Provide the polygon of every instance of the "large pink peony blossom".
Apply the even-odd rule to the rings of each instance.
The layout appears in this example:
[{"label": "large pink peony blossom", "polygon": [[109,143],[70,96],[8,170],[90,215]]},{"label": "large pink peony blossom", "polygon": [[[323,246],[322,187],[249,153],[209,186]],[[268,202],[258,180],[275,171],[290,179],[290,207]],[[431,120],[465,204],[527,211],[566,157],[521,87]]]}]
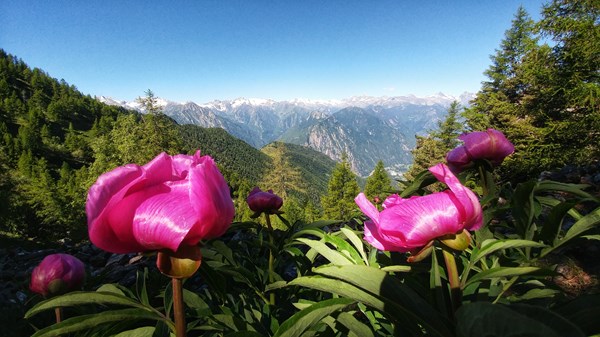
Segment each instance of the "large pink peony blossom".
[{"label": "large pink peony blossom", "polygon": [[282,198],[275,194],[274,194],[272,190],[262,191],[259,187],[255,187],[249,194],[246,200],[249,207],[252,211],[259,213],[265,212],[267,213],[271,213],[275,212],[281,208],[283,204]]},{"label": "large pink peony blossom", "polygon": [[492,165],[497,166],[501,164],[505,157],[513,153],[515,149],[513,144],[508,140],[502,132],[494,129],[489,129],[486,131],[481,131],[464,134],[458,137],[464,144],[448,152],[446,159],[449,167],[455,172],[459,172],[473,165],[473,160],[486,159],[490,161]]},{"label": "large pink peony blossom", "polygon": [[31,276],[30,290],[44,296],[61,294],[78,289],[82,286],[85,278],[85,268],[83,262],[71,255],[65,254],[52,254],[45,257],[39,265],[33,269]]},{"label": "large pink peony blossom", "polygon": [[202,156],[198,150],[193,156],[185,155],[169,156],[163,152],[144,166],[130,164],[119,167],[100,176],[96,182],[89,190],[86,205],[89,235],[92,242],[100,248],[110,252],[123,253],[168,249],[176,252],[181,245],[196,245],[200,240],[221,236],[228,228],[234,217],[234,207],[227,184],[211,157]]},{"label": "large pink peony blossom", "polygon": [[406,252],[425,246],[431,241],[444,235],[460,233],[464,230],[475,230],[481,227],[483,221],[482,216],[482,209],[477,197],[472,191],[462,185],[445,164],[439,164],[428,169],[436,178],[448,186],[449,190],[424,196],[417,196],[405,199],[397,195],[390,196],[383,202],[384,210],[380,212],[373,206],[362,192],[354,199],[363,213],[370,218],[365,224],[364,232],[365,240],[380,250]]}]

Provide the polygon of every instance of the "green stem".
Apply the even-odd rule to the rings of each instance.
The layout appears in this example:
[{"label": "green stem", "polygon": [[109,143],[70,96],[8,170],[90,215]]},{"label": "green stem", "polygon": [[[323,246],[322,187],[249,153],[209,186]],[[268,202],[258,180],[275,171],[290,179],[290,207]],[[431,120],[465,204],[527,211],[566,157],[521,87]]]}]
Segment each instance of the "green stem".
[{"label": "green stem", "polygon": [[[274,260],[273,249],[274,245],[273,230],[270,220],[270,214],[264,213],[268,229],[269,241],[269,257],[268,264],[269,282],[271,285],[274,281]],[[275,305],[275,293],[271,292],[269,295],[271,305]]]},{"label": "green stem", "polygon": [[480,163],[477,164],[480,178],[482,188],[482,192],[484,197],[489,195],[489,187],[487,183],[486,176],[485,172],[484,165]]},{"label": "green stem", "polygon": [[450,286],[451,300],[452,304],[453,312],[456,312],[461,303],[461,298],[462,296],[460,284],[460,279],[459,279],[457,266],[455,258],[452,252],[443,246],[442,250],[446,267],[448,280]]},{"label": "green stem", "polygon": [[178,278],[172,278],[173,304],[176,337],[186,337],[186,324],[184,310],[182,291],[182,279]]}]

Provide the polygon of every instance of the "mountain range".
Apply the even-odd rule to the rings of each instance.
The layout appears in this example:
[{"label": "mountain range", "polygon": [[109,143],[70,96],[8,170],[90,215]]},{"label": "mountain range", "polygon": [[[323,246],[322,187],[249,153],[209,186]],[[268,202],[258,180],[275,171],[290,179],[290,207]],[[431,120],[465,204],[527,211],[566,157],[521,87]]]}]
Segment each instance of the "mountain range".
[{"label": "mountain range", "polygon": [[[161,106],[164,113],[180,124],[193,124],[205,127],[219,127],[256,148],[260,148],[274,141],[278,141],[310,147],[338,162],[345,153],[354,172],[363,177],[368,176],[379,159],[383,161],[391,175],[397,178],[410,166],[412,160],[410,151],[415,145],[415,135],[422,135],[437,127],[437,122],[444,118],[449,104],[456,100],[463,106],[467,106],[475,94],[465,93],[457,97],[439,93],[429,97],[418,97],[414,95],[387,97],[358,96],[341,100],[302,100],[278,101],[267,99],[254,99],[240,98],[233,100],[215,100],[207,103],[199,104],[192,102],[178,103],[159,98],[156,103]],[[120,101],[101,96],[96,99],[104,103],[121,106],[144,112],[137,102]]]}]

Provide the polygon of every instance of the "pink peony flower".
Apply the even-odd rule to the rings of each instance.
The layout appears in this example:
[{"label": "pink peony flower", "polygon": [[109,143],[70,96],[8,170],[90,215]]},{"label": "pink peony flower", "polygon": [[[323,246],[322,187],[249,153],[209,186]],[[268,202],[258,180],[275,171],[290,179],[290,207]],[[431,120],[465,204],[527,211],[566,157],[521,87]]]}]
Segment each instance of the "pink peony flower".
[{"label": "pink peony flower", "polygon": [[490,161],[492,165],[497,166],[501,164],[505,157],[513,153],[515,149],[513,144],[508,140],[502,132],[492,129],[488,129],[487,131],[473,132],[457,137],[464,142],[464,144],[448,152],[446,159],[449,167],[455,172],[459,172],[473,165],[473,160],[486,159]]},{"label": "pink peony flower", "polygon": [[390,196],[383,203],[384,209],[380,212],[371,204],[362,192],[354,199],[362,212],[370,218],[365,224],[364,233],[365,240],[380,250],[406,252],[425,246],[431,241],[444,235],[460,233],[464,230],[475,230],[481,227],[483,222],[481,206],[476,195],[466,187],[462,185],[445,164],[439,164],[428,169],[436,178],[448,186],[449,190],[424,196],[416,196],[404,199],[397,195]]},{"label": "pink peony flower", "polygon": [[31,275],[30,290],[43,296],[64,294],[64,293],[78,289],[81,287],[85,278],[85,268],[83,262],[71,255],[65,254],[52,254],[45,257],[39,265],[35,267]]},{"label": "pink peony flower", "polygon": [[264,212],[270,214],[280,209],[283,204],[283,200],[278,195],[274,194],[272,190],[262,191],[259,187],[255,187],[249,194],[246,200],[250,209],[256,213],[260,213]]},{"label": "pink peony flower", "polygon": [[217,237],[225,233],[232,221],[235,212],[228,185],[210,156],[202,156],[198,150],[193,156],[185,155],[170,156],[162,153],[145,165],[128,164],[101,175],[88,192],[86,207],[89,235],[92,242],[100,248],[113,253],[125,253],[169,249],[174,252],[182,245],[197,245],[200,240]]}]

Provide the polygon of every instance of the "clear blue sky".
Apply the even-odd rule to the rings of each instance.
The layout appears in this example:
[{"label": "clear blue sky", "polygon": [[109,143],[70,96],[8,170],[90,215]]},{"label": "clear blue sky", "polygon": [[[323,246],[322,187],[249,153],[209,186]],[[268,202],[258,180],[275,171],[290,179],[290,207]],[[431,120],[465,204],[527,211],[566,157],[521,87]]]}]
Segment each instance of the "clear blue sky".
[{"label": "clear blue sky", "polygon": [[5,0],[0,2],[0,48],[24,60],[29,66],[42,68],[52,77],[65,80],[86,94],[132,101],[150,87],[157,96],[172,100],[202,103],[215,99],[233,99],[239,97],[272,98],[278,100],[297,98],[324,99],[339,99],[357,95],[388,96],[411,94],[423,96],[440,92],[457,95],[465,91],[476,92],[485,78],[483,72],[490,64],[489,57],[499,45],[519,6],[523,7],[537,20],[544,0],[480,0],[464,1],[372,0],[318,1],[276,0],[120,1],[49,1]]}]

